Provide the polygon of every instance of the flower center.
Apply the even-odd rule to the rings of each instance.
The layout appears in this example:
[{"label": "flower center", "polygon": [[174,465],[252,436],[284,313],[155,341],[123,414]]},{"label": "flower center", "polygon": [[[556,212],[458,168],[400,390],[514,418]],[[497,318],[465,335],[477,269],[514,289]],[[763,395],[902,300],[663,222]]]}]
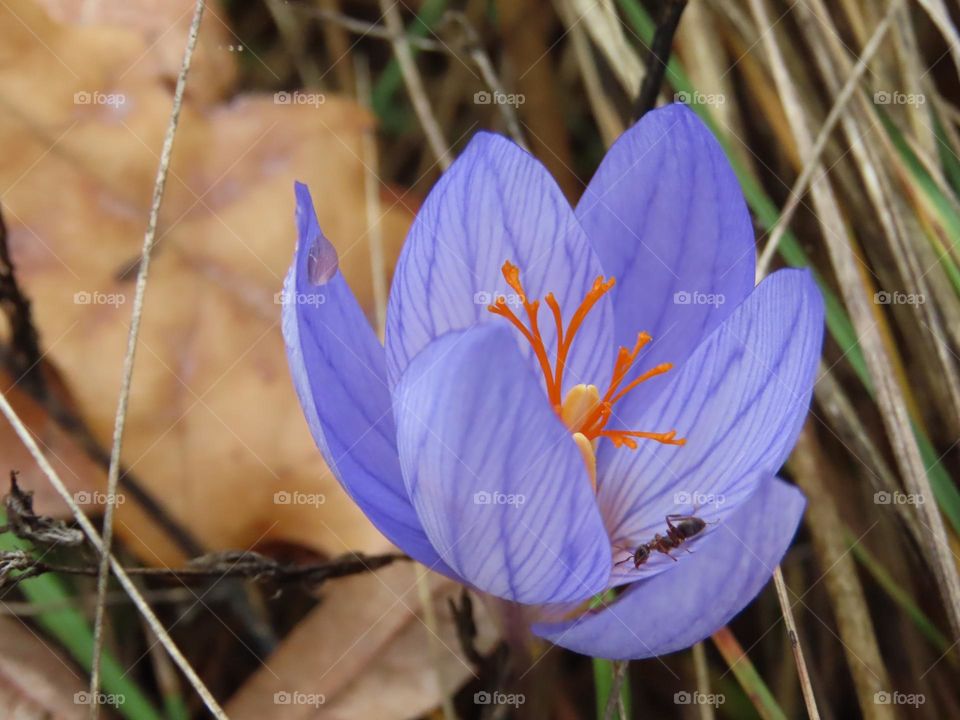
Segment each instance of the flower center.
[{"label": "flower center", "polygon": [[671,363],[663,363],[645,372],[623,385],[640,352],[653,339],[645,332],[640,332],[632,349],[619,347],[609,386],[602,396],[595,385],[577,384],[562,397],[563,377],[573,340],[586,317],[596,304],[615,285],[615,279],[598,276],[565,328],[561,311],[552,291],[543,299],[551,311],[557,332],[557,351],[555,362],[551,364],[538,324],[539,300],[531,300],[525,294],[518,267],[507,260],[502,267],[502,273],[508,285],[517,293],[528,318],[529,326],[525,325],[508,306],[505,297],[499,297],[487,308],[491,313],[504,317],[516,327],[531,345],[545,378],[548,397],[555,411],[571,431],[578,446],[583,454],[594,483],[595,467],[594,449],[599,438],[606,437],[617,447],[638,448],[636,439],[647,439],[670,445],[683,446],[687,440],[676,437],[676,429],[663,433],[633,430],[608,429],[607,425],[613,414],[614,405],[643,382],[667,372],[673,367]]}]

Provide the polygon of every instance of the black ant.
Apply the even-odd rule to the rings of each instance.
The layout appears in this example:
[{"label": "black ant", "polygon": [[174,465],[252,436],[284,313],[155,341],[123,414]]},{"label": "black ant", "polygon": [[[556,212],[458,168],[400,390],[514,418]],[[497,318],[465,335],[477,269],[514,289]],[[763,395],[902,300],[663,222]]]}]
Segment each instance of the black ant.
[{"label": "black ant", "polygon": [[667,530],[665,536],[657,532],[653,539],[638,546],[633,552],[631,556],[615,564],[618,565],[632,561],[637,569],[647,561],[654,550],[660,552],[677,561],[669,552],[678,548],[686,541],[700,534],[705,528],[707,524],[704,520],[693,515],[672,514],[666,516]]}]

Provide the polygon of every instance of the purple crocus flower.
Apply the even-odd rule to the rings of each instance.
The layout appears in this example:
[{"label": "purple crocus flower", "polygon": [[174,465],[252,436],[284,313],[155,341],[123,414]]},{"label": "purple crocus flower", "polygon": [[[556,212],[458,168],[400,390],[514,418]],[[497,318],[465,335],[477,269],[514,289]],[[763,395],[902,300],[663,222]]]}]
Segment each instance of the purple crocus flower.
[{"label": "purple crocus flower", "polygon": [[338,269],[336,253],[319,228],[308,190],[297,184],[298,248],[286,282],[283,328],[294,382],[315,441],[341,484],[388,539],[426,566],[493,596],[533,607],[535,634],[581,653],[615,659],[651,657],[688,647],[723,626],[758,593],[789,546],[804,509],[802,493],[775,477],[796,439],[809,405],[823,333],[823,302],[808,271],[780,270],[754,287],[755,249],[752,226],[738,183],[715,139],[687,107],[672,105],[650,113],[612,146],[574,211],[541,163],[502,136],[480,132],[429,194],[410,231],[393,279],[382,346]]}]

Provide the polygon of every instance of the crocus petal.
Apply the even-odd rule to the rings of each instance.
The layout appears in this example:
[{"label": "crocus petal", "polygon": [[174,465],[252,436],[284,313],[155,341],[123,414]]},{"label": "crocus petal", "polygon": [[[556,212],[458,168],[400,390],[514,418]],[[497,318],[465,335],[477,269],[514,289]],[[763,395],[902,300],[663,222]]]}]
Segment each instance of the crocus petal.
[{"label": "crocus petal", "polygon": [[[576,208],[576,215],[607,273],[616,277],[613,299],[616,344],[631,347],[639,330],[647,331],[654,339],[635,366],[635,373],[667,361],[680,365],[704,338],[724,320],[753,289],[755,266],[754,234],[750,217],[736,178],[717,140],[686,105],[675,104],[647,113],[642,120],[623,134],[609,150]],[[617,413],[629,423],[664,385],[661,377],[637,389],[621,403]]]},{"label": "crocus petal", "polygon": [[296,183],[298,247],[284,285],[282,324],[292,378],[313,437],[329,467],[359,507],[386,537],[412,557],[439,572],[456,577],[441,560],[426,536],[404,488],[396,445],[396,433],[386,375],[384,351],[337,266],[336,251],[321,232],[307,186]]},{"label": "crocus petal", "polygon": [[618,600],[608,607],[570,622],[534,625],[534,632],[556,644],[583,654],[612,659],[637,659],[662,655],[684,649],[704,639],[729,622],[756,596],[767,582],[786,551],[802,516],[805,501],[800,491],[776,478],[768,478],[736,512],[724,521],[708,542],[698,547],[692,555],[686,555],[669,571],[631,585]]},{"label": "crocus petal", "polygon": [[454,331],[428,345],[408,367],[393,395],[401,462],[409,494],[430,539],[443,558],[468,584],[499,597],[527,604],[570,601],[588,598],[605,587],[611,568],[611,550],[581,455],[573,440],[544,397],[534,373],[519,352],[508,328],[485,324],[465,331]]},{"label": "crocus petal", "polygon": [[[768,277],[692,355],[638,419],[638,427],[643,430],[676,428],[687,444],[680,448],[643,440],[636,451],[614,448],[608,442],[600,449],[598,463],[601,467],[599,501],[613,540],[634,545],[664,531],[666,514],[693,512],[709,522],[725,518],[754,492],[759,482],[777,472],[791,450],[808,410],[823,334],[823,302],[810,273],[802,270],[782,270]],[[657,571],[655,564],[636,571],[627,564],[617,569],[628,574]]]},{"label": "crocus petal", "polygon": [[[521,320],[527,321],[516,296],[500,274],[506,260],[520,268],[522,284],[532,300],[553,292],[567,322],[603,268],[553,178],[537,160],[502,136],[479,132],[430,192],[411,229],[399,259],[390,293],[386,332],[387,363],[391,385],[395,384],[413,357],[431,341],[444,333],[484,322],[506,323],[486,310],[495,297],[503,293]],[[592,312],[574,342],[564,378],[564,389],[576,383],[605,383],[612,370],[612,310],[606,296]],[[551,359],[555,355],[556,339],[555,323],[546,307],[541,307],[539,324]],[[524,355],[535,365],[529,344],[514,330]]]}]

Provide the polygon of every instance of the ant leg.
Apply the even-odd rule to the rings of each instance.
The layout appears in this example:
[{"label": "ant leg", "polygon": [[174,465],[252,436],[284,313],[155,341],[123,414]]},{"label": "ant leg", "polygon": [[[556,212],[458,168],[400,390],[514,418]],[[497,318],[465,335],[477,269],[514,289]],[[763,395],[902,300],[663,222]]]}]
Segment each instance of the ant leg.
[{"label": "ant leg", "polygon": [[616,550],[627,552],[629,553],[628,557],[622,560],[615,563],[614,566],[615,567],[625,564],[629,562],[634,561],[635,550],[633,550],[629,547],[621,545],[615,543],[612,547]]},{"label": "ant leg", "polygon": [[675,535],[677,531],[676,527],[672,521],[691,519],[692,515],[677,513],[670,514],[665,517],[666,523],[668,527],[668,534]]},{"label": "ant leg", "polygon": [[678,520],[687,518],[687,516],[678,514],[674,514],[666,516],[666,522],[668,527],[667,532],[667,539],[672,543],[674,547],[679,547],[684,540],[684,537],[673,523],[672,520]]}]

